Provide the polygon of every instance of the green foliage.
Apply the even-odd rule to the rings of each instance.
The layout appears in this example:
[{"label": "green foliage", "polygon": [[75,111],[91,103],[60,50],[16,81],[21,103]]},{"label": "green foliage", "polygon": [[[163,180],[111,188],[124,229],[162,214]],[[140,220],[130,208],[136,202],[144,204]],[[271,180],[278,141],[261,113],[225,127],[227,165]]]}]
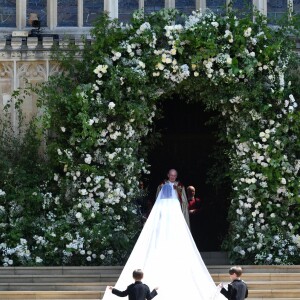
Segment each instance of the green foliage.
[{"label": "green foliage", "polygon": [[[0,195],[2,224],[5,243],[0,244],[4,265],[33,264],[54,264],[91,265],[124,263],[141,227],[135,200],[142,196],[140,182],[148,173],[147,154],[156,135],[151,135],[154,118],[159,115],[156,103],[173,92],[184,94],[191,101],[202,101],[205,107],[216,111],[219,125],[219,138],[224,148],[219,151],[227,162],[223,169],[226,174],[217,180],[230,180],[232,184],[231,204],[229,214],[230,230],[223,247],[229,251],[234,262],[265,264],[299,263],[299,216],[294,212],[299,198],[299,111],[295,97],[299,95],[297,70],[300,61],[293,53],[295,46],[292,36],[298,33],[291,25],[274,28],[268,26],[266,18],[258,13],[254,13],[255,23],[251,17],[236,18],[234,11],[225,16],[217,16],[211,13],[194,12],[190,17],[184,17],[175,10],[164,10],[144,17],[141,11],[136,12],[130,25],[123,26],[106,15],[101,16],[92,31],[93,43],[87,44],[78,58],[78,49],[54,50],[54,59],[61,61],[62,73],[52,78],[39,89],[31,89],[39,95],[38,105],[43,113],[28,129],[26,139],[22,139],[22,163],[19,168],[8,161],[3,164]],[[36,137],[43,138],[46,160],[41,167],[37,154],[39,141]],[[28,163],[27,153],[35,153],[32,165]],[[20,216],[27,204],[33,209]],[[13,152],[1,150],[9,156]],[[14,145],[7,142],[9,149]],[[14,171],[10,175],[12,164]]]}]

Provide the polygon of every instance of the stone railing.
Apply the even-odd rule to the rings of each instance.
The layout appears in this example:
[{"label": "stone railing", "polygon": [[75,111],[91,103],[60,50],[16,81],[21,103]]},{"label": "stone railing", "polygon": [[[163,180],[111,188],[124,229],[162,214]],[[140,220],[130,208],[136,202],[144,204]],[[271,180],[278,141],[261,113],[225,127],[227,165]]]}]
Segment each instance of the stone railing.
[{"label": "stone railing", "polygon": [[[0,62],[13,59],[26,60],[35,60],[48,59],[51,55],[51,50],[54,46],[62,50],[68,51],[72,46],[76,45],[80,51],[84,46],[84,42],[82,38],[61,38],[57,35],[52,35],[42,35],[38,37],[16,37],[4,38],[0,39]],[[86,41],[90,42],[90,38]]]}]

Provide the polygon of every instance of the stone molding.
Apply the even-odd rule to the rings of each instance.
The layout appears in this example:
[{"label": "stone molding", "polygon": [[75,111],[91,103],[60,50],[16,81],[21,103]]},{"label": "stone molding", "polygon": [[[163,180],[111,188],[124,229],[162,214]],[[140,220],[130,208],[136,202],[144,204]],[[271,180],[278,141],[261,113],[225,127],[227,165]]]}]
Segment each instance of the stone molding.
[{"label": "stone molding", "polygon": [[[57,47],[66,51],[73,45],[77,46],[79,50],[83,49],[84,45],[84,41],[80,38],[76,38],[67,39],[65,38],[61,39],[57,39],[55,35],[54,36],[32,37],[11,37],[10,39],[6,39],[0,38],[0,61],[5,61],[17,58],[21,60],[28,60],[51,59],[51,50],[53,47]],[[91,39],[86,42],[90,43]]]}]

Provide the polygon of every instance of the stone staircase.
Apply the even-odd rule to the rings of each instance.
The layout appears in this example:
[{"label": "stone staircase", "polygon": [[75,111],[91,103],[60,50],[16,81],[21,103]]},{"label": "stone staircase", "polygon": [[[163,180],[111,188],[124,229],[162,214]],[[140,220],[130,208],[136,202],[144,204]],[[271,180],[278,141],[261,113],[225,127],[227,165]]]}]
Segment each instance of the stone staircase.
[{"label": "stone staircase", "polygon": [[[88,299],[97,300],[101,299],[107,285],[114,285],[122,270],[122,266],[110,266],[106,267],[14,267],[0,268],[0,300],[45,300]],[[244,272],[243,279],[247,282],[249,289],[249,300],[265,300],[269,299],[278,300],[300,300],[300,266],[243,266]],[[211,265],[207,264],[208,269],[216,283],[229,281],[228,271],[229,265]],[[217,258],[221,260],[225,258],[221,255]],[[210,259],[211,254],[204,259]]]}]

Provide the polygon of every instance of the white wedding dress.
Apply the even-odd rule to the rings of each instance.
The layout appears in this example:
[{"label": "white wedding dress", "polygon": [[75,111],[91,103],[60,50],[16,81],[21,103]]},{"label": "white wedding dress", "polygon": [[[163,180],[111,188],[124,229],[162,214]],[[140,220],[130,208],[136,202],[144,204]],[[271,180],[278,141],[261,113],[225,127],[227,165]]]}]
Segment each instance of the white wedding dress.
[{"label": "white wedding dress", "polygon": [[[160,192],[149,216],[129,258],[115,286],[118,290],[125,290],[129,284],[133,283],[132,272],[136,269],[142,269],[144,273],[143,283],[147,284],[151,289],[158,287],[158,294],[154,300],[222,300],[226,299],[219,291],[212,279],[203,261],[192,237],[181,210],[180,203],[176,197],[175,191],[169,184],[165,184]],[[107,287],[103,300],[115,300],[120,298],[111,293]]]}]

